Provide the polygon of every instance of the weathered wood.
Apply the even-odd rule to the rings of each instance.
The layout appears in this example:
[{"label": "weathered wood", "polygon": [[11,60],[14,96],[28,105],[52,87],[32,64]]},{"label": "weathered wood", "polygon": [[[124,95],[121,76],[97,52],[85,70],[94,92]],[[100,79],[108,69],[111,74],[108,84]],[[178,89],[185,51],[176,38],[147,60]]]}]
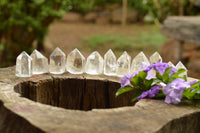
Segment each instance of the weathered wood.
[{"label": "weathered wood", "polygon": [[[52,75],[48,74],[40,75],[36,75],[30,78],[18,78],[14,76],[14,68],[7,68],[5,69],[0,69],[0,132],[5,133],[22,133],[26,132],[41,133],[45,132],[52,133],[78,133],[82,132],[93,133],[107,133],[118,132],[133,133],[131,132],[139,133],[143,133],[147,132],[151,133],[155,132],[160,133],[170,132],[193,133],[199,132],[200,126],[200,109],[199,102],[191,102],[195,105],[188,106],[188,101],[179,105],[170,105],[163,102],[163,100],[154,100],[148,99],[137,102],[135,106],[131,106],[130,100],[132,93],[123,95],[116,99],[114,95],[119,86],[119,78],[100,75],[101,76],[93,76],[85,74],[81,75],[74,75],[67,73],[60,75]],[[79,111],[81,110],[89,110],[87,111]]]},{"label": "weathered wood", "polygon": [[195,44],[200,46],[200,17],[177,17],[173,16],[175,17],[168,17],[164,22],[161,32],[165,35],[169,37],[174,38],[178,40]]}]

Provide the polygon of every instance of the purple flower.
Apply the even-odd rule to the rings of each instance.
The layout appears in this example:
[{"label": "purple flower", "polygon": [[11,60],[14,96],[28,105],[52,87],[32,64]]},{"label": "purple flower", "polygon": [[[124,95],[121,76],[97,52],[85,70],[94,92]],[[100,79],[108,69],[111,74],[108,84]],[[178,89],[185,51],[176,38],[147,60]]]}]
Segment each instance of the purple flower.
[{"label": "purple flower", "polygon": [[[169,67],[171,66],[167,63],[163,63],[157,62],[159,63],[152,64],[149,66],[143,71],[147,72],[151,71],[150,70],[154,68],[154,69],[160,73],[162,76],[164,74],[165,70]],[[175,68],[172,68],[172,69],[169,75],[171,76],[173,73],[177,71]]]},{"label": "purple flower", "polygon": [[[136,72],[131,75],[129,74],[125,74],[120,80],[121,86],[122,88],[128,85],[129,83],[130,85],[131,78],[138,74],[141,71],[143,71],[147,73],[147,75],[146,79],[149,80],[153,78],[155,78],[155,76],[154,76],[152,71],[150,70],[154,68],[156,70],[162,74],[163,74],[166,68],[170,67],[171,66],[167,63],[160,63],[160,62],[153,64],[149,65],[148,63],[142,62],[142,64],[139,70],[139,71]],[[178,71],[174,68],[173,67],[171,72],[170,75],[176,71]]]},{"label": "purple flower", "polygon": [[[146,69],[150,66],[149,63],[143,62],[142,63],[142,64],[138,72],[143,71]],[[155,78],[152,71],[147,71],[147,73],[146,71],[147,75],[146,79],[149,80],[153,78]]]},{"label": "purple flower", "polygon": [[158,71],[162,76],[164,74],[165,70],[169,67],[171,66],[167,63],[156,63],[155,67],[154,67],[156,71]]},{"label": "purple flower", "polygon": [[140,67],[139,70],[140,71],[142,71],[146,69],[150,64],[145,62],[142,62]]},{"label": "purple flower", "polygon": [[189,82],[191,87],[193,85],[197,82],[197,81],[198,80],[196,80]]},{"label": "purple flower", "polygon": [[162,86],[158,85],[157,86],[153,86],[150,90],[144,91],[137,99],[138,101],[145,98],[152,98],[156,96],[159,92],[160,88],[162,88]]},{"label": "purple flower", "polygon": [[147,97],[148,97],[148,95],[149,89],[148,91],[144,91],[137,99],[138,101]]},{"label": "purple flower", "polygon": [[152,71],[148,71],[147,74],[146,80],[147,78],[147,80],[151,80],[152,78],[156,78],[155,77]]},{"label": "purple flower", "polygon": [[130,75],[131,74],[125,74],[120,80],[121,88],[122,88],[128,85],[129,83],[130,85],[131,78],[135,76],[141,71],[147,67],[148,67],[148,64],[142,62],[142,65],[139,71],[137,71],[134,73]]},{"label": "purple flower", "polygon": [[125,74],[120,80],[121,88],[125,87],[126,86],[130,83],[132,76],[129,74]]},{"label": "purple flower", "polygon": [[149,94],[149,98],[155,97],[159,92],[159,90],[163,87],[159,85],[156,86],[153,86],[150,91]]},{"label": "purple flower", "polygon": [[130,85],[131,78],[138,74],[138,72],[136,72],[132,74],[125,74],[120,80],[121,88],[122,88],[128,85],[129,83]]},{"label": "purple flower", "polygon": [[184,89],[187,88],[191,87],[190,86],[190,83],[185,81],[185,80],[177,78],[178,79],[176,79],[171,83],[167,84],[167,86],[163,88],[163,93],[166,95],[165,100],[166,103],[170,103],[177,104],[181,101]]},{"label": "purple flower", "polygon": [[[194,85],[197,81],[198,80],[194,80],[194,81],[189,82],[190,86]],[[191,88],[190,91],[194,90],[196,88]],[[199,85],[200,87],[200,84]]]}]

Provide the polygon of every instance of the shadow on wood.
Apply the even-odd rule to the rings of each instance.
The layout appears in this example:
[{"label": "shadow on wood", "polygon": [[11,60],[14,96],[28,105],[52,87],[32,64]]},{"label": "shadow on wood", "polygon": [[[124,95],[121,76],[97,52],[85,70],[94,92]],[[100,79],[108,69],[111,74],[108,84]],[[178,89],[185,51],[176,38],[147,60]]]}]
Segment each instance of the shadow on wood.
[{"label": "shadow on wood", "polygon": [[20,94],[21,96],[37,102],[67,109],[86,110],[84,111],[90,110],[95,108],[99,109],[112,108],[127,106],[131,106],[135,104],[130,102],[133,94],[132,92],[121,95],[115,98],[115,94],[118,88],[120,88],[120,84],[119,83],[106,80],[81,79],[73,78],[50,78],[48,79],[41,80],[38,82],[33,82],[29,81],[18,84],[14,87],[14,90]]}]

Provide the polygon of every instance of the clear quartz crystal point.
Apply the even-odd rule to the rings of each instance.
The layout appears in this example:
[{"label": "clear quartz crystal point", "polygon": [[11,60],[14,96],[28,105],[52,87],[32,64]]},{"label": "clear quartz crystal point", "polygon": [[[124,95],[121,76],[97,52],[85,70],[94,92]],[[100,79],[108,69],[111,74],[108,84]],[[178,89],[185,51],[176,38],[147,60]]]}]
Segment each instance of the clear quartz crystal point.
[{"label": "clear quartz crystal point", "polygon": [[131,73],[137,72],[138,71],[142,69],[146,69],[144,68],[143,68],[142,64],[146,64],[144,65],[146,66],[150,65],[149,61],[143,52],[140,52],[133,60],[131,66]]},{"label": "clear quartz crystal point", "polygon": [[103,73],[103,59],[100,54],[96,51],[95,51],[89,55],[86,62],[85,68],[85,72],[88,74],[94,75],[98,75]]},{"label": "clear quartz crystal point", "polygon": [[84,71],[85,62],[85,58],[80,52],[78,49],[74,49],[67,57],[67,61],[66,66],[67,71],[73,74],[82,74]]},{"label": "clear quartz crystal point", "polygon": [[170,61],[168,63],[171,67],[176,68],[174,64]]},{"label": "clear quartz crystal point", "polygon": [[109,49],[104,56],[104,74],[107,75],[111,76],[116,75],[116,71],[117,67],[116,57],[111,49]]},{"label": "clear quartz crystal point", "polygon": [[36,50],[34,50],[30,56],[31,56],[32,60],[32,74],[39,74],[48,73],[48,59],[44,56],[38,51]]},{"label": "clear quartz crystal point", "polygon": [[117,63],[117,73],[116,71],[117,75],[117,76],[121,77],[125,74],[126,74],[130,73],[130,70],[131,58],[127,52],[126,51],[118,58]]},{"label": "clear quartz crystal point", "polygon": [[179,69],[185,69],[186,71],[183,73],[179,74],[179,76],[183,76],[186,75],[187,76],[187,68],[183,65],[181,61],[180,60],[176,66],[177,71]]},{"label": "clear quartz crystal point", "polygon": [[24,51],[17,57],[16,62],[16,76],[21,77],[31,77],[32,75],[32,58]]},{"label": "clear quartz crystal point", "polygon": [[49,72],[53,74],[61,74],[65,72],[65,68],[66,56],[64,52],[59,48],[58,47],[51,53],[50,57]]},{"label": "clear quartz crystal point", "polygon": [[156,52],[150,56],[150,62],[151,64],[155,63],[162,62],[162,58],[158,52]]}]

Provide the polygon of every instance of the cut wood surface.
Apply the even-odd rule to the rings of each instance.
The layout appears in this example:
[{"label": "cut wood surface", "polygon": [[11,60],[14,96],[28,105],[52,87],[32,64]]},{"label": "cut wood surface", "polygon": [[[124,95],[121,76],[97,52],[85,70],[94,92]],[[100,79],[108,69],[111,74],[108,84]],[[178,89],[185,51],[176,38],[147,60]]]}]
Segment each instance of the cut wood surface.
[{"label": "cut wood surface", "polygon": [[145,99],[138,102],[133,106],[133,103],[130,104],[131,92],[116,98],[114,94],[119,87],[119,77],[111,77],[102,75],[98,76],[94,76],[85,74],[79,75],[74,75],[67,73],[60,75],[53,75],[49,74],[39,75],[35,75],[30,78],[19,78],[15,76],[15,70],[14,66],[9,68],[4,68],[0,69],[0,133],[45,133],[43,132],[53,133],[116,133],[120,132],[127,133],[195,133],[199,132],[200,126],[200,110],[199,105],[194,102],[189,106],[187,101],[177,105],[166,104],[163,100],[159,100]]},{"label": "cut wood surface", "polygon": [[164,22],[161,32],[165,35],[169,37],[174,38],[178,40],[187,42],[198,45],[200,46],[200,17],[190,17],[192,16],[184,17],[186,16],[179,17],[175,16],[173,17],[168,17]]}]

